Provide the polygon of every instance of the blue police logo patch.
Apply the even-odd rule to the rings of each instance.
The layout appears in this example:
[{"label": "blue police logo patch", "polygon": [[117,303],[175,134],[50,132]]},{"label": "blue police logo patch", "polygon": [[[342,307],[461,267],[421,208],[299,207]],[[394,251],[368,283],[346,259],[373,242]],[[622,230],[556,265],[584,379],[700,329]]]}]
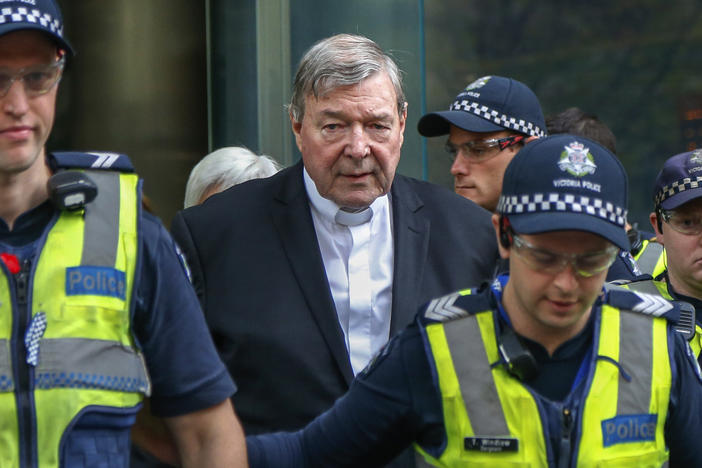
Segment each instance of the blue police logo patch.
[{"label": "blue police logo patch", "polygon": [[72,267],[66,269],[66,295],[70,296],[79,295],[94,295],[115,297],[124,300],[126,296],[126,276],[124,272],[110,267],[84,266]]},{"label": "blue police logo patch", "polygon": [[641,414],[637,415],[624,415],[601,421],[603,441],[603,446],[608,447],[616,444],[633,442],[650,441],[654,441],[655,439],[657,420],[657,414]]},{"label": "blue police logo patch", "polygon": [[398,343],[399,337],[395,336],[390,339],[371,359],[364,369],[359,372],[356,377],[357,378],[361,379],[370,375],[375,368],[381,363],[383,362],[386,357],[390,354],[396,343]]},{"label": "blue police logo patch", "polygon": [[184,254],[176,242],[174,240],[173,244],[174,244],[175,251],[189,282],[192,283],[192,278],[191,271],[188,264]]},{"label": "blue police logo patch", "polygon": [[639,276],[643,274],[639,267],[634,258],[629,251],[622,250],[619,255],[632,274],[636,276]]},{"label": "blue police logo patch", "polygon": [[700,369],[700,366],[696,356],[690,345],[690,343],[686,341],[686,356],[688,361],[693,368],[696,376],[699,382],[702,383],[702,369]]}]

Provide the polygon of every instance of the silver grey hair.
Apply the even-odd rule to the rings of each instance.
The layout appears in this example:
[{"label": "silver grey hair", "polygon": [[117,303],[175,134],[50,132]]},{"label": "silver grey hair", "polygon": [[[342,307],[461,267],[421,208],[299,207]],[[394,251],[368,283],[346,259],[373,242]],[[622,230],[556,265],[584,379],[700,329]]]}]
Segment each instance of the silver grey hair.
[{"label": "silver grey hair", "polygon": [[295,77],[289,110],[294,120],[301,123],[305,110],[305,98],[311,93],[316,99],[339,87],[357,84],[378,72],[386,72],[394,87],[399,115],[402,116],[406,103],[402,82],[401,72],[391,57],[383,52],[375,42],[363,36],[346,34],[340,34],[322,40],[313,45],[305,54],[301,60]]},{"label": "silver grey hair", "polygon": [[244,147],[224,147],[207,155],[194,166],[186,184],[184,207],[186,208],[199,204],[203,195],[211,188],[216,187],[220,191],[251,179],[269,177],[280,170],[281,166],[270,157],[263,155],[259,156]]}]

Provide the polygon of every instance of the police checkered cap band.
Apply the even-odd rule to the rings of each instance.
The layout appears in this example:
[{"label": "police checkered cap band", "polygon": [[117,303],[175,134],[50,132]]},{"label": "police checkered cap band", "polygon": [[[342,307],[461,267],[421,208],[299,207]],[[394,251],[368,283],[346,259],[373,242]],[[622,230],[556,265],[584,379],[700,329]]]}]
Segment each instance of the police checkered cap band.
[{"label": "police checkered cap band", "polygon": [[50,35],[58,43],[60,48],[64,50],[70,55],[74,54],[72,47],[64,37],[63,24],[61,13],[58,6],[54,0],[32,0],[30,6],[29,1],[13,0],[3,0],[0,4],[0,35],[6,34],[15,31],[27,29],[41,31]]},{"label": "police checkered cap band", "polygon": [[546,135],[545,131],[533,123],[507,115],[478,102],[465,99],[458,99],[452,103],[449,110],[454,111],[462,111],[471,113],[502,127],[511,129],[531,136],[542,137]]},{"label": "police checkered cap band", "polygon": [[686,178],[674,181],[674,182],[661,188],[657,193],[655,197],[655,204],[659,205],[667,199],[679,193],[692,189],[698,189],[702,188],[701,181],[702,183],[702,176],[698,176],[694,178]]},{"label": "police checkered cap band", "polygon": [[0,25],[8,23],[26,23],[35,24],[44,28],[63,39],[63,27],[60,19],[52,17],[49,13],[43,12],[36,9],[24,7],[5,7],[0,9]]},{"label": "police checkered cap band", "polygon": [[501,196],[498,203],[497,212],[501,214],[512,215],[541,213],[546,212],[586,214],[603,219],[623,228],[626,223],[627,210],[624,208],[598,198],[581,195],[558,193],[534,193],[536,194],[513,195]]}]

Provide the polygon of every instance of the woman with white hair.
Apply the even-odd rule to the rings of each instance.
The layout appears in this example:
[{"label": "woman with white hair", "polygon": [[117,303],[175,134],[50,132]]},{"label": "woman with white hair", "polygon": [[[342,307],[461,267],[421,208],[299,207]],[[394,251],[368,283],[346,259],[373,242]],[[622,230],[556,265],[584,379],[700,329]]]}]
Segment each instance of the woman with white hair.
[{"label": "woman with white hair", "polygon": [[269,177],[279,171],[281,167],[277,162],[268,156],[255,154],[246,148],[242,147],[224,147],[207,155],[193,167],[188,179],[185,192],[184,209],[204,202],[210,196],[238,184],[252,179]]}]

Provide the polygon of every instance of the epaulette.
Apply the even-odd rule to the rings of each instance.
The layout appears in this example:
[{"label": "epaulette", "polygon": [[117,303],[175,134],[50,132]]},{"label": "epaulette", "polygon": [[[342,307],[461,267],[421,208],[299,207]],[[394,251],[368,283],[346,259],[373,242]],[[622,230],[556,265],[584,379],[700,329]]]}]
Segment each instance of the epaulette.
[{"label": "epaulette", "polygon": [[124,172],[134,172],[134,168],[128,156],[124,154],[107,152],[54,152],[49,154],[49,163],[52,169],[80,169],[103,170],[110,170]]},{"label": "epaulette", "polygon": [[492,294],[488,283],[480,287],[456,292],[431,300],[420,314],[420,319],[421,323],[445,322],[492,309],[495,307]]},{"label": "epaulette", "polygon": [[652,316],[666,318],[669,322],[673,324],[673,328],[687,339],[691,339],[695,333],[695,309],[691,304],[681,301],[671,301],[667,300],[661,296],[618,288],[613,288],[606,291],[603,302],[619,309],[641,313]]}]

